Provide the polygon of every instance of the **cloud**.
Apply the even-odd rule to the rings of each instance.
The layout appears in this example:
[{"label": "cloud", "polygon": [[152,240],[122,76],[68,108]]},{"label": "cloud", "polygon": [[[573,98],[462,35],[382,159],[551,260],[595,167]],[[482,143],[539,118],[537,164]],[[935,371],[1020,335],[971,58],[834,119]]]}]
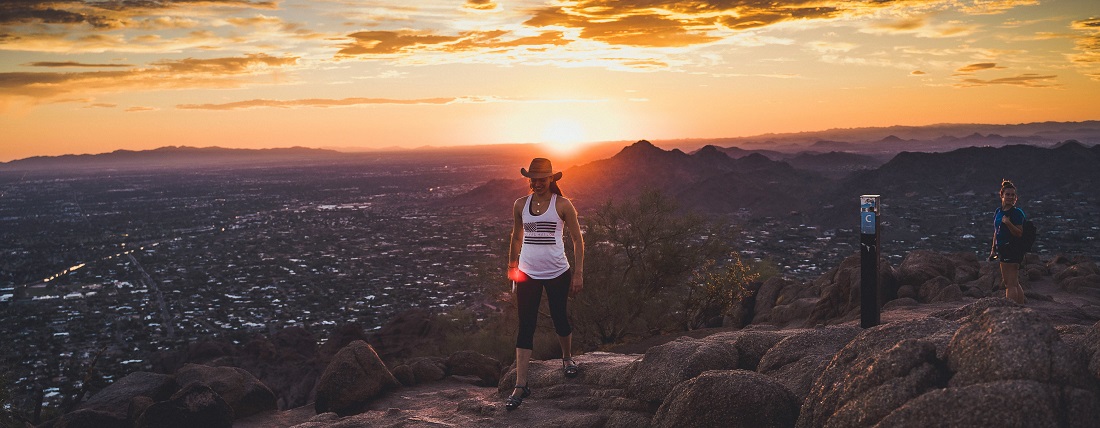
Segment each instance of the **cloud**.
[{"label": "cloud", "polygon": [[1039,4],[1039,0],[974,0],[969,4],[964,2],[959,5],[960,10],[970,15],[981,15],[1000,14],[1017,7],[1035,5]]},{"label": "cloud", "polygon": [[1076,37],[1074,49],[1078,52],[1073,54],[1068,55],[1069,60],[1075,65],[1082,69],[1083,73],[1094,80],[1100,80],[1097,76],[1100,74],[1100,18],[1091,18],[1083,20],[1075,21],[1071,24],[1071,28],[1080,34]]},{"label": "cloud", "polygon": [[418,53],[442,52],[447,53],[482,52],[505,48],[528,48],[565,45],[570,43],[560,31],[547,31],[533,36],[517,37],[512,33],[502,30],[465,32],[456,36],[443,36],[431,34],[422,34],[405,31],[371,31],[354,33],[347,36],[352,39],[338,51],[337,58],[361,57],[366,58]]},{"label": "cloud", "polygon": [[125,109],[124,111],[127,112],[137,112],[154,111],[158,110],[157,108],[140,106],[136,106],[134,107],[130,107]]},{"label": "cloud", "polygon": [[492,0],[466,0],[464,8],[468,9],[485,11],[483,10],[492,10],[497,8],[496,2]]},{"label": "cloud", "polygon": [[88,109],[93,108],[114,108],[118,106],[116,104],[102,103],[94,103],[89,105],[84,107],[84,108]]},{"label": "cloud", "polygon": [[30,98],[36,102],[60,102],[59,98],[71,98],[76,94],[115,92],[129,90],[144,90],[198,88],[235,88],[250,84],[249,77],[263,75],[273,71],[291,67],[297,63],[299,57],[275,57],[264,54],[254,54],[238,57],[200,59],[164,60],[153,63],[151,67],[112,71],[67,72],[16,72],[0,73],[0,102],[6,98],[23,97]]},{"label": "cloud", "polygon": [[170,11],[205,6],[273,9],[278,5],[273,1],[221,0],[111,0],[107,1],[55,0],[17,0],[0,3],[0,26],[19,24],[47,24],[76,25],[87,24],[101,29],[127,27],[133,25],[129,21],[130,17],[148,13],[152,11]]},{"label": "cloud", "polygon": [[1059,87],[1059,83],[1052,81],[1058,77],[1053,75],[1023,74],[1013,77],[985,80],[971,78],[963,80],[953,86],[965,88],[1001,85],[1016,86],[1032,88],[1038,88]]},{"label": "cloud", "polygon": [[911,76],[921,76],[929,74],[925,72],[920,70],[915,70],[910,73]]},{"label": "cloud", "polygon": [[39,61],[40,62],[35,62],[24,64],[24,66],[37,67],[49,67],[53,68],[70,67],[101,68],[123,68],[134,67],[130,64],[105,64],[83,63],[72,61],[59,62]]},{"label": "cloud", "polygon": [[296,65],[299,57],[276,57],[265,54],[250,54],[243,57],[233,57],[206,59],[197,59],[189,58],[181,60],[165,60],[152,63],[162,70],[173,73],[193,74],[198,73],[221,75],[233,75],[251,72],[257,70]]},{"label": "cloud", "polygon": [[956,72],[969,74],[978,71],[994,69],[1003,69],[1006,67],[997,67],[996,63],[975,63],[960,68],[956,70]]},{"label": "cloud", "polygon": [[321,108],[346,106],[388,104],[417,105],[439,105],[457,102],[458,98],[401,99],[368,98],[346,98],[342,99],[315,99],[281,100],[258,99],[220,104],[188,104],[176,105],[178,109],[201,110],[231,110],[255,108],[282,108],[305,107],[321,107]]}]

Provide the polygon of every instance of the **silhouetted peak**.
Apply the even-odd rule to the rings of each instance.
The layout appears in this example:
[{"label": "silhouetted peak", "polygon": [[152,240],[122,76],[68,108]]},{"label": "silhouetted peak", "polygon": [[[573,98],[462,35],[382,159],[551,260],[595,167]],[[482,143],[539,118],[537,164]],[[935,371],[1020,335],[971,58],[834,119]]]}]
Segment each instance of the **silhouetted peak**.
[{"label": "silhouetted peak", "polygon": [[1088,149],[1083,144],[1076,140],[1071,139],[1059,143],[1052,147],[1053,149],[1066,150],[1079,150]]},{"label": "silhouetted peak", "polygon": [[616,158],[623,157],[650,157],[659,156],[668,153],[670,153],[655,146],[647,140],[639,140],[639,141],[629,146],[625,147],[615,156]]},{"label": "silhouetted peak", "polygon": [[986,137],[979,133],[976,132],[972,134],[965,137],[963,138],[966,139],[973,140],[978,139],[982,139],[986,138]]},{"label": "silhouetted peak", "polygon": [[903,142],[904,140],[894,135],[890,135],[880,140],[881,143],[888,143]]},{"label": "silhouetted peak", "polygon": [[717,147],[713,145],[706,145],[695,153],[694,155],[700,157],[706,158],[717,157],[729,157]]}]

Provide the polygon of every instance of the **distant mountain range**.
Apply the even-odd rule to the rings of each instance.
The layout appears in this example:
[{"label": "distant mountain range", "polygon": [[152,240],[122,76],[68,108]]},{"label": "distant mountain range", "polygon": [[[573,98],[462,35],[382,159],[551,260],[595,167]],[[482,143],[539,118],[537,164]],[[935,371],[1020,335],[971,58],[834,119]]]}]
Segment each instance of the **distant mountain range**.
[{"label": "distant mountain range", "polygon": [[902,151],[939,152],[974,146],[1000,146],[1021,144],[1041,146],[1050,146],[1066,140],[1076,140],[1088,145],[1100,143],[1100,121],[1084,121],[1080,122],[1047,122],[1005,125],[985,124],[941,124],[922,126],[900,126],[840,129],[794,133],[765,134],[747,137],[708,139],[653,140],[661,147],[691,150],[707,145],[726,147],[732,146],[747,150],[766,150],[785,153],[842,151],[880,156],[890,156]]},{"label": "distant mountain range", "polygon": [[344,153],[328,150],[301,147],[266,149],[233,149],[217,147],[207,147],[169,146],[152,150],[138,151],[122,150],[101,154],[50,156],[31,157],[0,164],[0,171],[5,170],[16,171],[37,170],[63,171],[68,170],[157,169],[178,167],[209,166],[237,166],[277,164],[324,160],[335,161],[347,157]]},{"label": "distant mountain range", "polygon": [[[1049,147],[1067,140],[1075,140],[1087,145],[1100,144],[1100,121],[1048,122],[1010,125],[956,124],[840,129],[731,138],[705,139],[653,140],[655,146],[692,153],[711,145],[735,160],[756,153],[776,161],[786,161],[792,166],[838,177],[850,171],[877,167],[901,152],[944,152],[966,147],[997,147],[1020,144]],[[387,162],[418,163],[426,160],[470,164],[494,164],[503,165],[524,164],[533,157],[551,157],[559,168],[574,166],[613,156],[631,142],[617,141],[591,144],[569,151],[549,144],[512,144],[421,148],[408,150],[386,150],[351,152],[300,147],[255,150],[212,147],[167,147],[143,151],[120,150],[108,153],[83,155],[41,156],[0,163],[0,170],[34,170],[179,168],[183,167],[322,162],[354,162],[366,159],[382,159]],[[805,156],[834,153],[829,157]]]},{"label": "distant mountain range", "polygon": [[[760,153],[751,153],[736,159],[727,154],[732,150],[707,146],[689,155],[678,149],[663,150],[645,140],[622,149],[616,156],[563,170],[562,188],[580,207],[593,208],[606,201],[630,198],[647,189],[655,189],[672,196],[684,207],[696,211],[716,213],[749,212],[753,217],[785,215],[794,212],[808,214],[807,222],[833,227],[850,222],[852,206],[837,206],[836,201],[853,199],[856,195],[874,193],[915,199],[928,195],[941,196],[996,190],[1001,178],[1011,178],[1035,194],[1040,190],[1055,190],[1064,195],[1092,191],[1100,185],[1100,145],[1088,147],[1076,141],[1068,141],[1050,148],[1021,145],[998,147],[968,147],[944,153],[901,153],[880,167],[872,157],[833,152],[821,154],[803,153],[783,161],[773,160]],[[492,181],[456,199],[455,204],[478,206],[488,210],[507,210],[515,199],[527,191],[523,179],[503,179]],[[848,168],[840,175],[822,171],[830,166]],[[733,153],[744,154],[739,148]]]}]

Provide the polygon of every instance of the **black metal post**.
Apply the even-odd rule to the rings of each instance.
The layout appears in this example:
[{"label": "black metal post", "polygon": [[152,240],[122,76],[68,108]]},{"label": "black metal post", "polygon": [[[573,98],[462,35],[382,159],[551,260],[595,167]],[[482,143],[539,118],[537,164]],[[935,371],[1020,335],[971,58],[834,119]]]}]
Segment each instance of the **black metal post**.
[{"label": "black metal post", "polygon": [[880,195],[861,195],[860,222],[861,286],[861,328],[868,328],[876,326],[880,323],[880,310],[878,302],[878,263],[880,251],[879,244]]}]

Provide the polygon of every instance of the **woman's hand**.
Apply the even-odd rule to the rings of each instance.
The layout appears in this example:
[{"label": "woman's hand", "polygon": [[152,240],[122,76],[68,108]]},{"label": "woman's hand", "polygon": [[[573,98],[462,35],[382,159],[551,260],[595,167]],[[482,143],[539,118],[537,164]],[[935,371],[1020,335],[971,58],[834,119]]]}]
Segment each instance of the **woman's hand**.
[{"label": "woman's hand", "polygon": [[1001,222],[1004,224],[1012,224],[1010,219],[1009,216],[1005,215],[1004,217],[1003,215]]},{"label": "woman's hand", "polygon": [[576,272],[572,277],[569,295],[569,297],[573,297],[582,291],[583,287],[583,272]]}]

